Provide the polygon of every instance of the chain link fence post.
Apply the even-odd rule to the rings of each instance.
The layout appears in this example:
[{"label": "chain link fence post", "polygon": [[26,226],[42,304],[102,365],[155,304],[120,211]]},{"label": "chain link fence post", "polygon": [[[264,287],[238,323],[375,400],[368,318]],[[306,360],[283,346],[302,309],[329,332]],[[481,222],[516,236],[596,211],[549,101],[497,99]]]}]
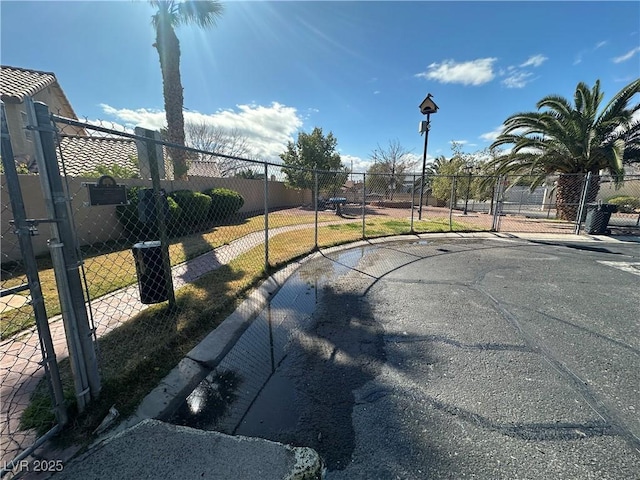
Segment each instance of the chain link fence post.
[{"label": "chain link fence post", "polygon": [[366,173],[362,173],[363,179],[363,188],[362,209],[362,240],[366,239]]},{"label": "chain link fence post", "polygon": [[319,194],[318,189],[318,172],[314,168],[314,191],[313,193],[314,197],[313,202],[315,215],[314,228],[314,249],[318,251],[318,198]]},{"label": "chain link fence post", "polygon": [[458,175],[456,175],[452,178],[451,187],[451,191],[449,205],[449,227],[450,231],[453,231],[453,213],[454,203],[457,203],[456,196],[457,183]]},{"label": "chain link fence post", "polygon": [[592,176],[591,172],[588,172],[584,180],[583,185],[582,191],[580,197],[580,202],[578,208],[578,213],[576,217],[575,222],[574,233],[579,236],[581,228],[581,223],[584,215],[586,211],[586,204]]},{"label": "chain link fence post", "polygon": [[497,178],[495,187],[494,188],[494,194],[492,200],[493,215],[491,231],[498,232],[500,228],[500,223],[502,208],[502,197],[505,181],[505,179],[502,175]]},{"label": "chain link fence post", "polygon": [[10,289],[13,294],[28,288],[31,296],[31,304],[33,309],[42,357],[42,362],[50,393],[55,417],[57,424],[31,446],[11,461],[4,459],[0,476],[4,475],[16,467],[21,460],[29,455],[42,443],[68,422],[68,418],[56,355],[49,325],[36,261],[31,238],[31,230],[26,214],[22,191],[17,171],[7,123],[4,103],[1,103],[1,129],[2,137],[1,152],[2,162],[8,190],[15,230],[23,259],[28,284],[17,288]]},{"label": "chain link fence post", "polygon": [[[29,126],[33,133],[36,156],[43,191],[48,211],[52,221],[51,228],[53,236],[51,253],[61,301],[63,308],[63,318],[70,329],[67,339],[72,364],[78,369],[74,373],[76,385],[76,393],[79,411],[83,411],[88,400],[97,398],[101,388],[92,328],[90,327],[79,270],[80,266],[76,237],[71,220],[70,200],[63,187],[56,152],[55,129],[52,122],[48,107],[42,103],[35,103],[28,97],[25,101]],[[77,339],[72,335],[73,331],[77,332]]]},{"label": "chain link fence post", "polygon": [[414,230],[414,214],[415,192],[415,185],[416,177],[415,173],[412,177],[411,199],[411,207],[410,228],[410,233],[415,233]]},{"label": "chain link fence post", "polygon": [[270,267],[269,262],[269,197],[268,174],[268,165],[265,161],[264,166],[264,265],[265,273],[268,272]]}]

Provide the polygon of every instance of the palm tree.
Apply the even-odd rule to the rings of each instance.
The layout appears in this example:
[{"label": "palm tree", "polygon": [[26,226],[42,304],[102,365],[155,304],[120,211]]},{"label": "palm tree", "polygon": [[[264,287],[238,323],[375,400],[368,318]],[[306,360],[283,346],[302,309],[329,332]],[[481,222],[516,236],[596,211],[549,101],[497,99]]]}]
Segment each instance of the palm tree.
[{"label": "palm tree", "polygon": [[[185,142],[183,108],[183,90],[180,73],[180,45],[174,29],[179,26],[194,24],[202,28],[212,27],[222,12],[222,5],[216,0],[199,1],[193,0],[178,1],[174,0],[148,0],[157,11],[152,17],[152,24],[156,33],[156,41],[154,46],[158,51],[163,82],[163,92],[167,125],[167,141],[184,146]],[[170,152],[173,162],[175,178],[186,178],[188,168],[186,151],[175,149]]]},{"label": "palm tree", "polygon": [[504,145],[513,144],[511,153],[499,156],[489,164],[500,174],[531,175],[531,188],[541,185],[549,174],[559,174],[556,193],[558,218],[575,221],[585,174],[591,173],[594,181],[590,184],[587,193],[587,201],[595,200],[599,187],[599,172],[606,169],[617,185],[624,180],[624,164],[640,161],[640,121],[636,115],[640,110],[640,104],[629,106],[633,96],[640,93],[640,78],[621,89],[601,110],[600,105],[604,95],[600,90],[599,79],[591,89],[582,81],[576,86],[573,105],[564,97],[557,95],[546,96],[537,103],[537,112],[516,113],[505,120],[503,131],[493,143],[491,149]]}]

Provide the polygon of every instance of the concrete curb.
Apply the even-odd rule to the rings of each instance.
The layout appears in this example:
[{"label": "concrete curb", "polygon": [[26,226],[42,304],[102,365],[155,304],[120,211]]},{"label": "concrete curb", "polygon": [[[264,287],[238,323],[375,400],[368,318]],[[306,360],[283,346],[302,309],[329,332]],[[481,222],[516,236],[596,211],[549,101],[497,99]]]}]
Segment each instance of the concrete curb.
[{"label": "concrete curb", "polygon": [[215,329],[211,332],[182,359],[179,363],[142,401],[133,415],[95,441],[93,446],[147,419],[167,419],[173,414],[188,395],[220,362],[235,344],[254,319],[287,280],[301,265],[320,254],[316,252],[300,260],[293,262],[275,273],[263,282]]}]

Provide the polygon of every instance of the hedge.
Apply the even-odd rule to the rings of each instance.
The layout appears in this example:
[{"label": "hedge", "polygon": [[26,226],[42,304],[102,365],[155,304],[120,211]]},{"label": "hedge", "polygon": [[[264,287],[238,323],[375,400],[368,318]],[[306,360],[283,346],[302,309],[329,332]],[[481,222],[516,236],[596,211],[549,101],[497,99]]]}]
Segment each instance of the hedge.
[{"label": "hedge", "polygon": [[214,188],[203,191],[203,193],[211,198],[211,203],[209,209],[209,219],[219,221],[234,215],[244,204],[244,198],[239,193],[229,189],[223,188]]},{"label": "hedge", "polygon": [[618,212],[623,213],[635,213],[635,211],[640,210],[640,198],[631,196],[620,196],[616,197],[613,197],[607,200],[606,203],[618,205]]},{"label": "hedge", "polygon": [[[148,223],[144,223],[140,221],[138,208],[139,200],[139,193],[142,187],[133,186],[127,190],[128,205],[120,205],[116,207],[116,215],[125,232],[131,237],[139,241],[158,240],[159,234],[156,222]],[[181,211],[180,207],[171,197],[167,197],[167,201],[169,208],[169,214],[166,220],[167,227],[170,231],[173,225],[178,224],[181,216]]]}]

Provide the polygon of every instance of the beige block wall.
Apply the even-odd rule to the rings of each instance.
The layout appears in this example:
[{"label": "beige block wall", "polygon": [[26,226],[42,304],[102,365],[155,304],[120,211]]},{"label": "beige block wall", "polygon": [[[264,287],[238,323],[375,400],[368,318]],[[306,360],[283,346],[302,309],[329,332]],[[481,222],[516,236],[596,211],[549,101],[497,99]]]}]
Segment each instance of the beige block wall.
[{"label": "beige block wall", "polygon": [[[122,234],[122,228],[116,216],[115,206],[88,206],[88,195],[86,183],[95,183],[96,179],[90,178],[67,178],[75,227],[81,245],[88,245],[105,242],[119,238]],[[161,185],[168,193],[180,189],[189,189],[195,191],[200,191],[210,188],[227,188],[239,192],[246,200],[240,212],[258,212],[264,210],[264,182],[260,180],[253,180],[237,178],[216,178],[192,177],[187,181],[161,181]],[[10,223],[13,218],[5,177],[1,174],[0,179],[2,186],[1,194],[2,210],[0,221],[2,235],[0,247],[2,262],[19,260],[21,256],[17,238]],[[38,175],[19,175],[23,195],[27,218],[40,219],[48,218]],[[301,206],[312,202],[312,193],[308,190],[299,190],[288,188],[284,183],[269,181],[269,209]],[[38,226],[39,235],[31,237],[36,255],[48,252],[47,241],[52,236],[49,224],[43,223]],[[150,188],[150,182],[134,179],[122,179],[117,182],[128,186],[136,185]]]},{"label": "beige block wall", "polygon": [[629,196],[640,198],[640,177],[634,175],[633,178],[629,178],[618,188],[612,183],[602,183],[599,190],[597,197],[598,200],[606,201],[612,197]]}]

